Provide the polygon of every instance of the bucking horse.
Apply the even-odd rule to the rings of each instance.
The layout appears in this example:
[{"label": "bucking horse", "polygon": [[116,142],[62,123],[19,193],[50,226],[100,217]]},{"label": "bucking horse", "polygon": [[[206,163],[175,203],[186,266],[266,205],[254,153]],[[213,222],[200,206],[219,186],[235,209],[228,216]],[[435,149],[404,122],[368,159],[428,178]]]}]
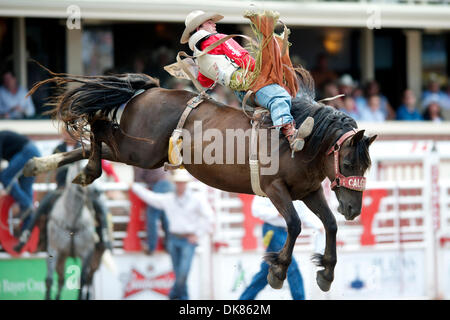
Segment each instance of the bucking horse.
[{"label": "bucking horse", "polygon": [[[266,135],[260,135],[258,153],[277,154],[272,161],[278,161],[278,171],[259,175],[259,187],[275,206],[287,223],[288,236],[282,251],[267,254],[264,258],[270,265],[268,281],[273,288],[281,288],[291,259],[295,241],[301,231],[301,222],[291,201],[300,200],[320,218],[326,231],[326,247],[323,255],[314,255],[314,262],[322,268],[317,271],[316,281],[321,290],[328,291],[334,278],[334,269],[337,261],[336,252],[336,220],[325,199],[321,183],[326,178],[330,179],[339,203],[338,211],[349,221],[360,215],[365,181],[364,174],[371,164],[369,147],[377,136],[367,137],[354,120],[346,114],[315,100],[314,83],[308,71],[300,68],[297,72],[301,93],[293,99],[291,112],[296,123],[301,123],[309,116],[313,117],[315,125],[310,136],[305,139],[304,149],[293,156],[287,141],[267,122],[258,129]],[[54,118],[64,122],[69,132],[87,137],[91,141],[80,148],[72,151],[33,159],[28,162],[24,170],[25,175],[34,175],[83,159],[89,159],[88,163],[73,181],[86,186],[102,175],[101,158],[147,169],[159,168],[169,161],[169,141],[189,101],[195,100],[197,94],[189,91],[161,88],[156,79],[144,74],[130,74],[95,76],[81,76],[51,73],[51,77],[35,85],[30,94],[44,84],[53,82],[60,86],[70,83],[80,84],[59,95],[52,111]],[[195,139],[183,139],[182,153],[184,166],[191,175],[209,186],[233,193],[255,194],[252,184],[249,155],[250,140],[248,135],[237,144],[225,143],[211,151],[211,144],[227,136],[227,130],[244,134],[251,131],[252,124],[242,110],[219,103],[211,99],[204,99],[197,107],[192,109],[183,126],[183,138],[189,135]],[[232,155],[234,161],[188,161],[186,154],[190,154],[192,158],[202,159],[205,150],[210,150],[212,155]],[[204,133],[209,129],[214,130],[215,136],[195,138],[195,133],[200,125]],[[118,110],[126,104],[119,120],[115,118]],[[275,131],[277,144],[270,143]],[[261,163],[261,171],[271,165]],[[239,160],[239,150],[245,155]],[[262,150],[261,145],[267,146],[268,150]]]}]

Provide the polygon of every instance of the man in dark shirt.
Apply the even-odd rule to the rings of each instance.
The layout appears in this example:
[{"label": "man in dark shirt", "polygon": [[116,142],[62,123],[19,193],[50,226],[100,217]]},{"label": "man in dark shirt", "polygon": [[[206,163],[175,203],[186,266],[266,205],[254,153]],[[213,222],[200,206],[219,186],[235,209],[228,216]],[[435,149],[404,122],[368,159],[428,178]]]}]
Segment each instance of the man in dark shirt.
[{"label": "man in dark shirt", "polygon": [[[33,157],[39,157],[40,153],[34,143],[25,136],[12,131],[4,131],[0,131],[0,159],[8,160],[8,167],[0,172],[0,180],[4,188],[6,189],[10,188],[10,194],[20,206],[20,217],[27,217],[33,210],[33,193],[32,188],[35,178],[21,175],[21,171],[29,159]],[[26,219],[22,227],[23,229],[28,221]]]}]

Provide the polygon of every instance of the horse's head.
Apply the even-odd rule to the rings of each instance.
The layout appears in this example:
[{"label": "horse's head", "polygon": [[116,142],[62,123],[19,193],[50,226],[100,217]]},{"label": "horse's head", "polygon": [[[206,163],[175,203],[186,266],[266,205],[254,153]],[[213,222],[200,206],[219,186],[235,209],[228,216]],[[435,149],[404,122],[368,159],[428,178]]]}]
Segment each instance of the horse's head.
[{"label": "horse's head", "polygon": [[370,156],[368,150],[370,146],[377,136],[368,137],[364,136],[364,130],[357,131],[353,130],[342,135],[328,153],[326,171],[328,177],[332,183],[331,187],[336,194],[339,204],[338,211],[345,216],[346,220],[352,220],[360,215],[362,207],[362,197],[365,186],[365,180],[364,175],[371,164]]}]

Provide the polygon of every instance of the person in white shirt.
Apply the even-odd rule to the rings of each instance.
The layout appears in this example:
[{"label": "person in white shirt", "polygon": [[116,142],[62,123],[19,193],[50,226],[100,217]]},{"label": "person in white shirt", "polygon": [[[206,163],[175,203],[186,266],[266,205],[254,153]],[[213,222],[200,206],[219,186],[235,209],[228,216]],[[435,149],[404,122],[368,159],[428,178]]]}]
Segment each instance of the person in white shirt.
[{"label": "person in white shirt", "polygon": [[[263,242],[267,247],[266,252],[277,252],[282,249],[287,237],[287,229],[285,220],[278,212],[272,203],[269,198],[255,196],[252,205],[252,213],[255,217],[264,221],[263,228]],[[313,213],[309,212],[304,204],[300,201],[294,201],[293,203],[301,221],[303,226],[314,228],[314,251],[323,254],[325,246],[325,236],[323,226],[321,222]],[[287,278],[291,294],[294,300],[305,300],[305,295],[302,277],[296,261],[293,257],[292,261],[287,271]],[[240,296],[240,300],[254,300],[259,292],[267,285],[267,277],[269,269],[269,265],[263,261],[259,272],[253,278],[250,284]]]},{"label": "person in white shirt", "polygon": [[11,119],[21,119],[27,117],[31,117],[35,115],[35,108],[31,97],[26,97],[27,93],[26,89],[18,85],[17,80],[12,71],[8,71],[3,74],[2,79],[3,86],[0,87],[0,118]]},{"label": "person in white shirt", "polygon": [[164,210],[168,218],[169,234],[167,245],[169,254],[170,254],[175,274],[175,282],[170,292],[169,299],[189,300],[187,284],[187,280],[198,241],[199,237],[207,233],[211,233],[213,225],[213,211],[206,198],[203,194],[194,191],[189,188],[188,183],[192,178],[186,170],[176,170],[170,179],[175,183],[175,192],[161,193],[156,193],[147,189],[141,185],[136,183],[132,183],[131,190],[146,203],[160,210]]}]

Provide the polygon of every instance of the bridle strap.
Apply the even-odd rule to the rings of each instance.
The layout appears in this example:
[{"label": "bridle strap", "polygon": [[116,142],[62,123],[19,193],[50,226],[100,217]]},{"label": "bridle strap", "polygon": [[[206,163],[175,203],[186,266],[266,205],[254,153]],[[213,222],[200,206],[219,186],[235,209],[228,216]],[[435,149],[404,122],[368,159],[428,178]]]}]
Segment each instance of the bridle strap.
[{"label": "bridle strap", "polygon": [[348,139],[354,136],[359,130],[352,129],[340,137],[333,147],[332,146],[326,155],[334,154],[334,160],[335,178],[331,185],[331,189],[333,190],[337,187],[343,187],[348,189],[357,191],[361,191],[361,192],[365,190],[366,178],[361,176],[352,176],[346,177],[340,173],[339,162],[339,152],[343,143]]},{"label": "bridle strap", "polygon": [[338,152],[343,143],[349,138],[355,135],[358,131],[359,130],[353,129],[347,132],[338,139],[338,140],[328,152],[327,155],[331,154],[333,152]]}]

